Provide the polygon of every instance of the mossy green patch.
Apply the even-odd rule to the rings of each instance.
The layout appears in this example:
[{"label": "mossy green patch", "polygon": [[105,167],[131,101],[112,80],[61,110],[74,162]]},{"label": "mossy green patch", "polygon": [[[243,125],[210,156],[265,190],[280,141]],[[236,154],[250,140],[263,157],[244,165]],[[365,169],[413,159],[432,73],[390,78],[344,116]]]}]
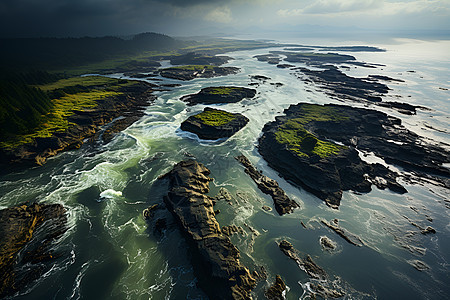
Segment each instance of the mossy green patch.
[{"label": "mossy green patch", "polygon": [[344,116],[331,107],[309,104],[304,104],[301,111],[296,112],[296,118],[291,119],[282,124],[275,133],[275,137],[278,143],[287,145],[288,149],[300,156],[308,157],[313,154],[315,154],[322,158],[337,154],[346,147],[330,142],[321,140],[316,137],[305,129],[304,125],[312,121],[319,121],[338,122],[349,118]]},{"label": "mossy green patch", "polygon": [[207,89],[206,93],[212,95],[228,95],[234,91],[241,89],[242,88],[236,87],[213,87]]},{"label": "mossy green patch", "polygon": [[201,71],[205,69],[212,70],[214,69],[214,66],[210,65],[187,65],[183,66],[180,66],[172,67],[164,70],[176,69],[178,70],[195,71]]},{"label": "mossy green patch", "polygon": [[208,110],[193,116],[196,118],[200,120],[206,125],[215,126],[219,126],[224,125],[235,119],[235,115],[231,113],[225,111],[217,110]]}]

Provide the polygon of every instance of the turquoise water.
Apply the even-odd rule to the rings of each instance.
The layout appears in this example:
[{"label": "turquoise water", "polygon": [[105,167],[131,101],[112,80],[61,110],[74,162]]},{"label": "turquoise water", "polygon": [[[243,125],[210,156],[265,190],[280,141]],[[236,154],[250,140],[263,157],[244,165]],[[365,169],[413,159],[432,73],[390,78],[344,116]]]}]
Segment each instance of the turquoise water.
[{"label": "turquoise water", "polygon": [[[69,208],[70,229],[62,238],[57,248],[64,254],[55,266],[18,299],[202,299],[207,298],[197,286],[187,246],[169,213],[159,210],[157,216],[167,218],[167,230],[160,235],[142,218],[142,211],[151,204],[160,203],[166,191],[164,185],[156,181],[157,177],[169,171],[173,165],[191,155],[209,167],[215,180],[211,184],[211,196],[224,187],[233,195],[233,206],[223,202],[216,204],[221,213],[216,217],[221,225],[237,224],[244,228],[245,236],[233,236],[232,240],[240,249],[243,261],[252,271],[257,266],[264,266],[269,274],[268,282],[261,282],[255,290],[255,298],[263,299],[264,290],[279,273],[288,285],[287,299],[307,299],[308,277],[297,265],[282,254],[275,242],[285,238],[304,254],[310,254],[347,293],[346,299],[444,299],[450,297],[449,281],[450,234],[448,190],[431,184],[419,183],[404,183],[409,193],[402,195],[376,189],[364,196],[345,191],[339,210],[330,209],[319,199],[281,179],[258,154],[255,147],[263,125],[272,120],[291,104],[300,102],[321,103],[340,103],[329,98],[317,87],[307,86],[288,70],[257,61],[252,56],[269,52],[265,49],[230,53],[234,59],[229,65],[242,68],[240,74],[209,79],[197,79],[165,92],[159,92],[157,101],[147,109],[144,117],[120,134],[108,145],[93,147],[85,146],[78,150],[65,153],[51,159],[45,166],[2,176],[0,183],[0,207],[7,207],[33,199],[47,203],[60,203]],[[387,109],[383,111],[401,118],[407,127],[423,136],[449,144],[449,105],[450,91],[439,88],[450,88],[450,59],[446,54],[450,49],[449,42],[426,42],[403,40],[395,44],[377,45],[389,51],[382,53],[351,53],[359,60],[387,65],[376,70],[361,68],[351,69],[348,74],[354,76],[377,74],[403,79],[406,83],[388,83],[392,90],[385,99],[430,107],[433,111],[420,111],[414,116],[406,116]],[[190,114],[203,110],[204,106],[187,107],[179,98],[208,86],[223,85],[247,86],[251,81],[249,75],[265,75],[272,79],[258,87],[257,99],[219,106],[229,111],[242,113],[250,119],[249,124],[232,138],[215,142],[198,140],[195,135],[180,131],[179,126]],[[272,199],[260,192],[233,157],[241,153],[245,154],[266,175],[277,180],[281,187],[302,206],[292,214],[280,217],[274,210],[267,212],[260,208],[264,205],[273,207]],[[334,233],[320,224],[321,219],[329,220],[339,218],[341,226],[361,237],[366,246],[360,248],[349,244]],[[331,253],[322,250],[318,240],[325,235],[338,244],[337,250]],[[424,227],[431,226],[437,230],[437,235],[422,235],[405,217]],[[419,259],[431,267],[429,271],[418,272],[409,262]],[[280,88],[270,83],[284,83]],[[430,126],[442,131],[431,130]]]}]

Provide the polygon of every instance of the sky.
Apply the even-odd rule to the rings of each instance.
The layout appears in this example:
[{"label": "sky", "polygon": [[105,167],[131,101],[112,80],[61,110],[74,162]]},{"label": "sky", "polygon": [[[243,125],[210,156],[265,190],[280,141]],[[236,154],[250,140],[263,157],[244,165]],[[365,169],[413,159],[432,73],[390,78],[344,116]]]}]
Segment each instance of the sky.
[{"label": "sky", "polygon": [[270,0],[93,0],[0,0],[0,37],[66,37],[118,35],[127,35],[145,32],[158,32],[174,36],[225,35],[279,34],[283,32],[301,35],[316,34],[328,35],[345,34],[372,34],[381,33],[390,34],[443,35],[450,38],[450,0]]}]

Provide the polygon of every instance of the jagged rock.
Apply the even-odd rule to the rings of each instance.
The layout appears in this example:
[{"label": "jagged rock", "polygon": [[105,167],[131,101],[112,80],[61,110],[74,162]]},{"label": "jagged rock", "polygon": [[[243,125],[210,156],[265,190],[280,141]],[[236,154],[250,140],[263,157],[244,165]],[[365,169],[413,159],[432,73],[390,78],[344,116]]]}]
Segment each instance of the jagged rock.
[{"label": "jagged rock", "polygon": [[430,269],[430,266],[425,263],[425,262],[418,260],[410,260],[407,262],[413,266],[413,267],[419,271],[426,271]]},{"label": "jagged rock", "polygon": [[230,137],[244,127],[249,122],[248,118],[238,113],[230,113],[222,110],[206,107],[203,112],[191,116],[181,124],[181,130],[188,131],[197,134],[198,138],[209,140],[215,140],[221,138]]},{"label": "jagged rock", "polygon": [[[299,257],[299,251],[294,248],[292,244],[285,240],[282,240],[279,244],[280,250],[287,256],[295,261],[298,265],[313,281],[310,285],[312,292],[312,296],[318,295],[324,298],[338,298],[343,296],[346,294],[341,290],[343,289],[334,282],[329,280],[329,277],[325,270],[316,264],[308,254],[304,259]],[[321,283],[313,283],[318,280]]]},{"label": "jagged rock", "polygon": [[154,216],[154,211],[160,208],[160,206],[159,204],[155,204],[151,206],[150,206],[143,211],[143,215],[144,219],[148,220]]},{"label": "jagged rock", "polygon": [[286,298],[283,295],[283,293],[286,289],[286,285],[282,279],[280,275],[276,275],[275,283],[270,287],[266,290],[265,295],[267,299],[272,300],[282,300]]},{"label": "jagged rock", "polygon": [[431,226],[427,226],[425,229],[421,230],[421,233],[425,235],[426,234],[431,233],[435,234],[436,232],[436,230],[432,227]]},{"label": "jagged rock", "polygon": [[327,275],[325,271],[315,263],[308,254],[305,259],[299,258],[299,251],[294,248],[292,244],[285,240],[282,240],[279,244],[280,250],[287,256],[297,262],[301,269],[305,271],[309,277],[316,279],[323,280],[327,280]]},{"label": "jagged rock", "polygon": [[183,96],[180,100],[184,101],[188,103],[188,105],[205,104],[234,103],[238,102],[245,98],[253,98],[256,94],[256,90],[242,87],[228,86],[219,86],[217,87],[209,87],[201,89],[197,94],[194,94]]},{"label": "jagged rock", "polygon": [[[10,296],[19,291],[41,276],[52,267],[47,264],[51,264],[57,255],[50,248],[54,243],[67,229],[67,221],[66,210],[62,205],[56,204],[49,205],[33,203],[35,204],[24,204],[14,207],[0,210],[0,298]],[[26,252],[22,250],[26,248]]]},{"label": "jagged rock", "polygon": [[240,226],[232,225],[228,225],[230,226],[222,226],[221,228],[221,232],[226,235],[229,236],[233,236],[231,235],[236,234],[238,233],[242,235],[244,234],[244,231],[242,227]]},{"label": "jagged rock", "polygon": [[169,193],[163,198],[166,205],[178,223],[187,240],[193,254],[193,264],[201,287],[211,299],[251,299],[251,291],[255,286],[256,282],[248,270],[239,260],[240,255],[239,251],[232,243],[229,237],[223,234],[215,217],[212,198],[206,195],[209,191],[210,172],[204,165],[192,160],[187,160],[179,163],[168,173],[160,178],[167,178],[169,182]]},{"label": "jagged rock", "polygon": [[254,181],[262,192],[271,196],[274,202],[275,208],[280,215],[291,213],[294,209],[300,207],[297,203],[289,198],[285,193],[283,189],[281,189],[276,181],[267,177],[259,172],[244,155],[240,155],[235,158],[245,167],[245,173],[249,175]]},{"label": "jagged rock", "polygon": [[361,239],[357,236],[347,231],[339,226],[338,221],[339,220],[335,219],[330,222],[324,221],[326,220],[321,220],[322,223],[326,226],[334,231],[340,236],[343,238],[349,243],[360,247],[364,245],[364,244]]},{"label": "jagged rock", "polygon": [[319,242],[323,249],[327,251],[332,251],[336,249],[337,247],[336,243],[332,240],[326,236],[321,236],[319,240]]}]

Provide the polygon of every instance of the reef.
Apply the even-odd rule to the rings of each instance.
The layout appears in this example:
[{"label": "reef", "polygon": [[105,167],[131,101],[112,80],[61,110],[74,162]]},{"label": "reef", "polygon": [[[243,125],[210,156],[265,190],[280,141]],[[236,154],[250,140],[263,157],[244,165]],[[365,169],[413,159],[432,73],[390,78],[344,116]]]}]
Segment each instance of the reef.
[{"label": "reef", "polygon": [[9,208],[0,210],[0,298],[11,296],[22,290],[34,281],[40,278],[44,273],[48,271],[58,255],[52,248],[55,242],[67,229],[67,221],[66,210],[62,205],[56,204],[49,205],[33,203],[35,204],[24,204]]},{"label": "reef", "polygon": [[244,127],[249,122],[248,118],[238,113],[230,113],[222,110],[206,107],[203,112],[191,116],[180,125],[182,130],[191,132],[196,134],[199,138],[209,140],[215,140],[221,138],[226,138],[230,137]]},{"label": "reef", "polygon": [[210,104],[231,103],[235,103],[247,98],[252,99],[256,94],[256,90],[242,87],[226,86],[220,86],[218,87],[210,87],[204,88],[196,94],[187,95],[182,97],[181,100],[186,102],[190,105],[203,104]]},{"label": "reef", "polygon": [[262,192],[271,196],[273,200],[276,211],[281,215],[288,213],[291,213],[294,209],[300,207],[297,203],[289,198],[281,187],[280,188],[278,182],[264,175],[254,167],[250,161],[244,155],[240,155],[235,158],[245,167],[245,173],[249,175],[257,185]]},{"label": "reef", "polygon": [[191,249],[193,266],[198,278],[200,286],[211,299],[251,299],[251,290],[256,286],[256,281],[240,260],[240,252],[232,243],[228,235],[223,233],[215,217],[213,198],[206,195],[209,191],[210,172],[204,165],[193,160],[186,160],[175,165],[172,170],[160,179],[168,179],[168,194],[164,198],[165,204],[176,220]]}]

